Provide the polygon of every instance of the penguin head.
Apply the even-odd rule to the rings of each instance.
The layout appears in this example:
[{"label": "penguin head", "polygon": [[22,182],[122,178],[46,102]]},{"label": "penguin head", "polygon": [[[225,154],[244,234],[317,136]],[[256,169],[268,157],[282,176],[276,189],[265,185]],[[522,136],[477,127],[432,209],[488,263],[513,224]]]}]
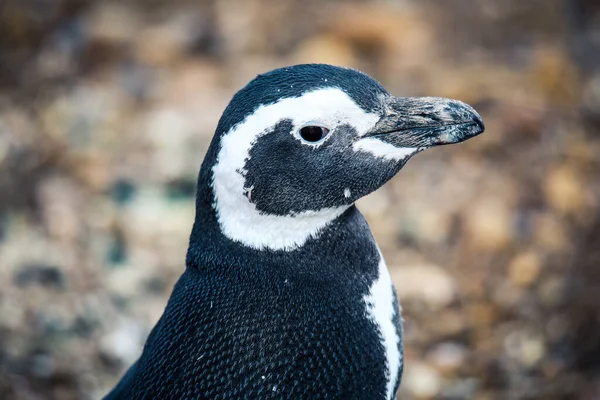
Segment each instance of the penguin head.
[{"label": "penguin head", "polygon": [[[438,98],[405,98],[391,96],[375,79],[355,70],[319,64],[307,64],[278,69],[257,77],[235,95],[221,117],[212,145],[213,157],[207,157],[203,169],[210,169],[214,208],[225,236],[244,242],[250,224],[267,223],[259,229],[272,229],[277,237],[277,221],[287,218],[290,222],[289,228],[297,230],[306,223],[309,232],[314,232],[320,221],[330,221],[349,207],[358,199],[374,191],[394,176],[412,156],[430,147],[460,142],[479,134],[485,130],[481,118],[473,108],[457,100]],[[249,239],[250,245],[271,247],[267,241]],[[278,248],[290,247],[285,241]]]}]

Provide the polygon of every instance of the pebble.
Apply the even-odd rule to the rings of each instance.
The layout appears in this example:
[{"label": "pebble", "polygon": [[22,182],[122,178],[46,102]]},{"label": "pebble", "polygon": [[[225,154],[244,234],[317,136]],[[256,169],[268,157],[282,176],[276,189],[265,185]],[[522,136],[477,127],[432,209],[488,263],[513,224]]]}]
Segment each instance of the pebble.
[{"label": "pebble", "polygon": [[585,185],[581,180],[580,175],[571,165],[561,165],[554,168],[547,174],[544,185],[544,189],[546,197],[551,206],[563,213],[570,213],[578,211],[584,203],[584,189]]},{"label": "pebble", "polygon": [[92,40],[98,40],[114,44],[128,43],[134,38],[138,37],[140,23],[139,16],[130,6],[125,3],[103,3],[95,3],[95,7],[90,10],[87,16],[87,32]]},{"label": "pebble", "polygon": [[104,353],[116,358],[126,365],[130,365],[138,358],[141,353],[147,332],[142,328],[140,324],[133,320],[126,319],[121,321],[115,326],[113,330],[105,334],[100,341],[100,348]]},{"label": "pebble", "polygon": [[311,62],[324,63],[336,65],[357,66],[358,64],[353,48],[346,41],[331,35],[323,35],[311,37],[299,45],[295,51],[294,58],[300,62]]},{"label": "pebble", "polygon": [[468,237],[469,245],[485,251],[498,251],[504,248],[511,242],[513,234],[513,216],[512,211],[509,205],[497,198],[491,197],[479,199],[472,204],[467,213],[464,214],[466,231]]},{"label": "pebble", "polygon": [[542,263],[540,255],[533,251],[528,251],[517,254],[509,263],[509,278],[514,285],[521,286],[528,286],[535,282],[538,278],[542,269]]},{"label": "pebble", "polygon": [[403,384],[408,391],[414,396],[419,399],[425,399],[434,398],[441,390],[443,382],[442,377],[437,373],[435,369],[423,363],[416,362],[408,365],[404,368]]},{"label": "pebble", "polygon": [[539,336],[523,331],[514,331],[507,335],[504,341],[504,347],[507,354],[527,367],[532,367],[542,359],[546,351],[543,339]]},{"label": "pebble", "polygon": [[[469,378],[465,379],[457,379],[447,383],[442,389],[440,393],[439,398],[445,400],[458,400],[473,399],[475,392],[480,388],[481,384],[480,380],[476,378]],[[481,399],[481,396],[476,398]]]},{"label": "pebble", "polygon": [[427,353],[427,358],[441,373],[450,373],[455,371],[463,365],[466,359],[468,350],[466,346],[452,342],[445,342],[437,345]]},{"label": "pebble", "polygon": [[41,285],[46,287],[63,288],[65,284],[65,277],[62,271],[54,265],[30,264],[21,266],[15,275],[14,280],[16,284],[22,287],[27,287],[33,285]]},{"label": "pebble", "polygon": [[400,301],[415,300],[419,300],[424,301],[431,306],[435,308],[441,308],[453,301],[456,295],[456,285],[452,276],[441,267],[434,265],[413,265],[409,266],[404,266],[391,269],[391,276],[395,286]]}]

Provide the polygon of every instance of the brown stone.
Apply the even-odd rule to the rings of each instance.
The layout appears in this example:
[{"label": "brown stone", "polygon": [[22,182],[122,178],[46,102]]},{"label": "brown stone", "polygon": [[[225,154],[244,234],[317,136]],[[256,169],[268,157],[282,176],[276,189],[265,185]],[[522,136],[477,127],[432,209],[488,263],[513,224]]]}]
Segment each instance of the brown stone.
[{"label": "brown stone", "polygon": [[509,264],[509,278],[514,285],[521,286],[528,286],[535,282],[539,276],[542,266],[542,262],[539,254],[533,251],[527,251],[518,254],[513,258]]}]

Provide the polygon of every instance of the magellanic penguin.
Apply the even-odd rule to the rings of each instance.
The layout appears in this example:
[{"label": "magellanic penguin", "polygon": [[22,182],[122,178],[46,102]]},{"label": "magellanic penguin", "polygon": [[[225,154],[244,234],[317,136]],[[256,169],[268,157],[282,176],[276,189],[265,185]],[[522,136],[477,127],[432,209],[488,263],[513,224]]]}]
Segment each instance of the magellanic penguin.
[{"label": "magellanic penguin", "polygon": [[400,310],[387,267],[365,219],[354,205],[356,200],[376,190],[395,175],[413,155],[433,146],[460,142],[482,133],[485,128],[477,111],[460,101],[441,98],[404,98],[391,96],[376,80],[356,70],[318,64],[285,67],[258,76],[236,94],[223,113],[199,173],[195,219],[189,243],[185,271],[177,283],[162,317],[149,335],[141,356],[106,398],[115,399],[394,399],[403,370],[402,328]]}]

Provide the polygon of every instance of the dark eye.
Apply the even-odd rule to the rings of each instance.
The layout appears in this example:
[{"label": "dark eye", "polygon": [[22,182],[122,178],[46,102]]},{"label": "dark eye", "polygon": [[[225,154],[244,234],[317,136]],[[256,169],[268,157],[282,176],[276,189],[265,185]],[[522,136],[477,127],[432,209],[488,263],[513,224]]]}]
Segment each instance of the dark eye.
[{"label": "dark eye", "polygon": [[323,127],[317,126],[306,126],[301,128],[299,132],[300,135],[305,141],[314,143],[322,140],[328,135],[329,131],[328,129]]}]

